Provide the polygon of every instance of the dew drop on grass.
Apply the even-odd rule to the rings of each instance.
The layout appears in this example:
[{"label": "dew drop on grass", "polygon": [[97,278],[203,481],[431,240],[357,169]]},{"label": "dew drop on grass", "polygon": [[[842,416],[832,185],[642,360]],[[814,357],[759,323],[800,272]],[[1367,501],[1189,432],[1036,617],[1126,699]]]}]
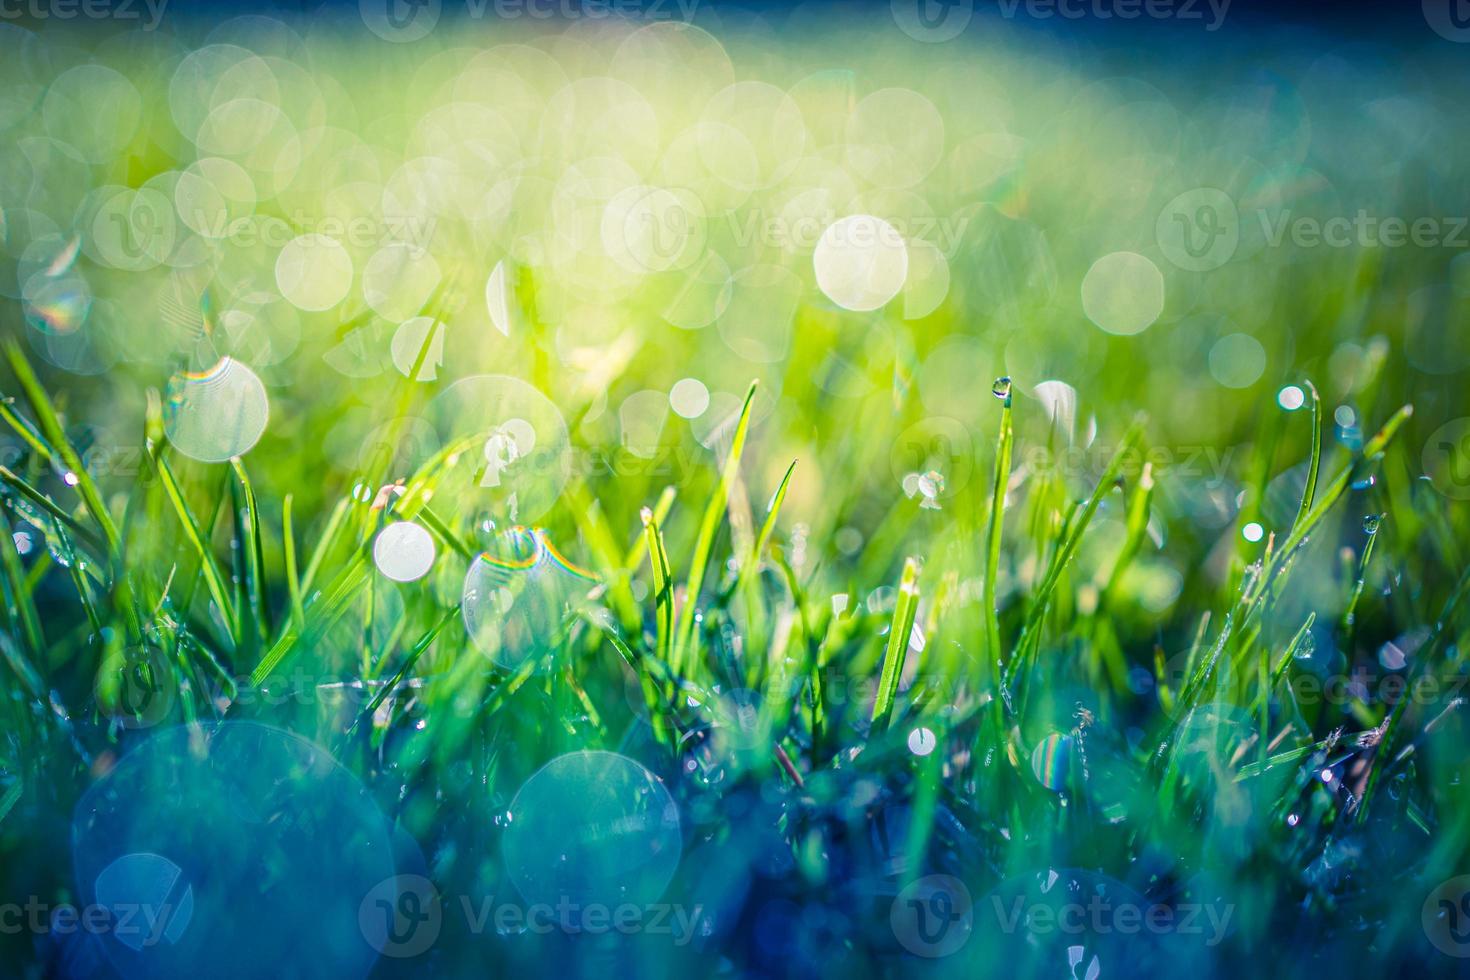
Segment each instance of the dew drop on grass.
[{"label": "dew drop on grass", "polygon": [[907,740],[909,750],[914,754],[922,757],[930,755],[935,749],[937,742],[934,734],[929,728],[919,727],[911,731]]},{"label": "dew drop on grass", "polygon": [[1364,532],[1370,535],[1376,534],[1380,527],[1382,515],[1376,514],[1364,516],[1362,524]]},{"label": "dew drop on grass", "polygon": [[1010,376],[1002,376],[994,381],[991,389],[993,396],[999,399],[1005,399],[1009,397],[1011,392],[1012,382]]}]

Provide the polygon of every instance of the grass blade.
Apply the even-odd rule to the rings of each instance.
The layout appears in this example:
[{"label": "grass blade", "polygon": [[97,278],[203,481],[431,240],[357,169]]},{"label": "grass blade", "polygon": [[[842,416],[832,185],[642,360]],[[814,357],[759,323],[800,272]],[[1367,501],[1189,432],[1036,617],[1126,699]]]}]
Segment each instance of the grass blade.
[{"label": "grass blade", "polygon": [[695,546],[686,588],[685,605],[679,617],[673,654],[673,663],[677,673],[683,674],[683,663],[694,629],[694,623],[707,566],[733,481],[737,473],[746,440],[757,382],[753,381],[748,389],[734,433],[730,450],[715,491],[706,507]]},{"label": "grass blade", "polygon": [[872,717],[873,731],[886,731],[905,665],[907,653],[916,616],[919,596],[918,583],[919,570],[917,561],[911,557],[905,560],[893,616],[887,641]]}]

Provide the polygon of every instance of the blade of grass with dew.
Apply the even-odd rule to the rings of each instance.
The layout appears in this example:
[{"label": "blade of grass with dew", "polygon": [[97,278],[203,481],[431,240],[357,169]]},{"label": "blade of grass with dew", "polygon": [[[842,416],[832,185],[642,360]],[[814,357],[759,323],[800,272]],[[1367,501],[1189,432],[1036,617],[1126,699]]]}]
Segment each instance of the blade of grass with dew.
[{"label": "blade of grass with dew", "polygon": [[[1416,655],[1416,676],[1405,689],[1412,690],[1420,675],[1433,668],[1433,662],[1448,633],[1454,617],[1470,590],[1470,568],[1466,568],[1442,610],[1430,638]],[[1416,699],[1409,697],[1399,697],[1385,722],[1377,749],[1370,762],[1369,778],[1357,810],[1357,822],[1365,821],[1384,768],[1381,762],[1391,751],[1398,728],[1409,703]]]},{"label": "blade of grass with dew", "polygon": [[696,541],[687,582],[685,603],[678,620],[672,657],[672,663],[677,674],[684,675],[685,657],[694,632],[700,597],[707,566],[718,529],[721,523],[731,485],[739,466],[747,436],[753,402],[758,382],[752,381],[748,389],[733,436],[730,451],[721,473],[716,489],[705,510]]},{"label": "blade of grass with dew", "polygon": [[282,517],[283,529],[282,531],[285,571],[291,608],[291,619],[298,632],[304,624],[304,616],[302,590],[297,568],[295,539],[293,523],[293,495],[288,493],[284,496]]},{"label": "blade of grass with dew", "polygon": [[374,696],[359,715],[349,732],[354,731],[363,720],[371,720],[378,709],[410,672],[448,624],[458,618],[462,610],[461,605],[457,604],[442,615],[412,646],[398,669]]},{"label": "blade of grass with dew", "polygon": [[206,540],[184,497],[176,478],[166,460],[160,456],[156,461],[158,476],[182,526],[187,540],[200,560],[200,572],[206,582],[206,587],[224,620],[231,644],[235,648],[239,648],[240,632],[238,614],[229,598],[224,579],[207,544]]},{"label": "blade of grass with dew", "polygon": [[[652,509],[654,519],[661,527],[666,523],[677,496],[677,490],[672,484],[664,488]],[[629,548],[623,565],[624,570],[631,573],[641,565],[647,552],[647,534],[639,533],[633,540]]]},{"label": "blade of grass with dew", "polygon": [[[58,540],[58,546],[83,608],[93,632],[100,636],[104,628],[102,618],[95,604],[83,569],[84,559],[77,554],[66,527],[58,522],[53,522],[53,528]],[[141,633],[130,629],[130,640],[135,641],[141,639]]]},{"label": "blade of grass with dew", "polygon": [[1065,537],[1054,555],[1042,582],[1035,592],[1015,655],[1002,682],[1008,688],[1039,646],[1040,627],[1050,604],[1052,594],[1079,547],[1083,536],[1106,493],[1110,491],[1128,457],[1142,436],[1143,422],[1140,417],[1131,424],[1086,503],[1077,514],[1070,519]]},{"label": "blade of grass with dew", "polygon": [[[656,620],[656,654],[661,661],[670,662],[670,654],[674,624],[674,616],[671,573],[667,554],[659,524],[652,510],[645,507],[641,515],[645,531],[646,549],[652,570],[653,586]],[[677,665],[669,663],[675,675],[679,675]]]},{"label": "blade of grass with dew", "polygon": [[25,577],[23,567],[14,537],[12,526],[4,508],[0,506],[0,566],[3,570],[8,618],[24,640],[24,645],[34,662],[45,665],[47,649],[39,615]]},{"label": "blade of grass with dew", "polygon": [[1008,384],[1003,404],[998,437],[990,503],[987,518],[985,564],[982,581],[982,598],[987,644],[987,662],[996,672],[997,681],[1003,676],[1005,667],[999,624],[999,611],[997,607],[997,581],[1002,541],[1002,534],[1006,491],[1010,476],[1013,441],[1012,396]]},{"label": "blade of grass with dew", "polygon": [[77,520],[44,494],[8,468],[0,465],[0,479],[13,488],[30,503],[44,511],[52,518],[65,524],[81,539],[100,554],[105,556],[106,544],[94,529],[89,528]]},{"label": "blade of grass with dew", "polygon": [[263,638],[270,635],[270,628],[264,581],[265,565],[255,493],[241,460],[237,457],[230,460],[230,467],[236,479],[230,483],[234,508],[236,540],[244,561],[242,583],[245,593],[248,615],[241,615],[242,646],[253,658]]},{"label": "blade of grass with dew", "polygon": [[94,481],[66,436],[52,405],[40,384],[28,360],[14,339],[7,339],[3,345],[3,351],[37,419],[40,430],[66,467],[76,477],[76,488],[93,519],[99,526],[107,547],[110,561],[117,563],[119,540],[118,531]]},{"label": "blade of grass with dew", "polygon": [[904,669],[919,598],[918,580],[919,570],[917,561],[911,557],[905,560],[886,646],[871,720],[873,731],[886,731]]},{"label": "blade of grass with dew", "polygon": [[1349,638],[1353,636],[1356,620],[1356,609],[1364,590],[1368,569],[1381,528],[1381,516],[1370,517],[1371,529],[1366,532],[1367,538],[1357,568],[1354,584],[1340,621],[1340,631]]},{"label": "blade of grass with dew", "polygon": [[314,597],[307,607],[305,626],[300,633],[288,628],[250,673],[252,686],[259,687],[296,647],[319,638],[344,614],[359,590],[366,584],[371,564],[367,557],[368,548],[364,546],[359,548],[320,597]]},{"label": "blade of grass with dew", "polygon": [[1319,394],[1314,384],[1309,380],[1304,382],[1311,398],[1311,452],[1307,479],[1297,513],[1292,524],[1293,529],[1300,525],[1312,508],[1315,496],[1320,468],[1322,446],[1321,435],[1322,431],[1321,402]]},{"label": "blade of grass with dew", "polygon": [[1271,562],[1264,567],[1258,580],[1259,585],[1237,603],[1237,609],[1247,609],[1254,605],[1282,565],[1306,539],[1346,491],[1351,482],[1353,474],[1381,454],[1413,412],[1412,405],[1405,405],[1398,410],[1366,445],[1360,458],[1348,462],[1329,484],[1301,522],[1294,526],[1286,541],[1277,551]]},{"label": "blade of grass with dew", "polygon": [[[758,563],[773,533],[785,499],[797,463],[794,459],[786,471],[776,491],[769,502],[766,515],[750,553],[746,568],[754,568]],[[748,577],[747,569],[742,569],[742,577]]]},{"label": "blade of grass with dew", "polygon": [[322,534],[318,539],[309,558],[305,573],[301,581],[300,590],[303,596],[310,596],[315,579],[325,559],[335,542],[348,510],[349,501],[345,498],[338,501],[334,507]]}]

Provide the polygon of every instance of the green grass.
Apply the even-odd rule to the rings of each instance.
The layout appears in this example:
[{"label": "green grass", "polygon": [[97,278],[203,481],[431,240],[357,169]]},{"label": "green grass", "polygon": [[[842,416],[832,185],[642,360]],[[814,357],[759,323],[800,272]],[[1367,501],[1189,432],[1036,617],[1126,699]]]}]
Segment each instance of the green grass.
[{"label": "green grass", "polygon": [[[964,217],[941,304],[911,317],[906,296],[862,315],[823,301],[808,250],[738,240],[713,208],[704,232],[733,268],[789,272],[798,300],[773,287],[744,292],[730,320],[682,330],[667,319],[688,278],[524,260],[532,248],[469,205],[444,209],[432,244],[445,274],[421,311],[445,322],[449,357],[434,365],[428,335],[404,372],[386,362],[387,322],[356,294],[328,312],[272,309],[262,337],[228,328],[259,284],[274,288],[273,257],[246,251],[198,290],[166,265],[137,275],[82,259],[96,292],[126,311],[110,328],[125,357],[98,379],[68,373],[38,354],[48,337],[1,305],[0,451],[0,902],[80,900],[67,855],[76,801],[164,726],[260,721],[312,739],[358,778],[398,834],[400,867],[422,871],[445,896],[516,894],[500,852],[511,798],[550,758],[587,748],[621,752],[656,772],[679,806],[685,853],[664,900],[713,911],[708,934],[688,944],[445,932],[425,961],[383,962],[380,973],[709,975],[886,976],[1074,973],[1063,938],[996,930],[997,902],[1067,868],[1107,877],[1159,907],[1228,909],[1232,928],[1218,945],[1188,934],[1078,939],[1107,975],[1453,973],[1426,935],[1423,904],[1440,882],[1470,871],[1470,737],[1463,692],[1470,583],[1470,510],[1424,477],[1426,444],[1439,425],[1464,411],[1463,372],[1435,373],[1432,355],[1455,356],[1456,321],[1426,339],[1411,297],[1453,270],[1439,252],[1278,249],[1243,240],[1238,259],[1201,275],[1170,265],[1154,246],[1163,203],[1204,180],[1225,183],[1236,200],[1333,213],[1313,188],[1367,178],[1286,152],[1312,135],[1291,110],[1300,96],[1359,154],[1396,142],[1328,83],[1271,99],[1271,123],[1236,134],[1177,83],[1200,72],[1186,45],[1122,80],[1106,60],[1073,65],[1071,49],[910,47],[836,29],[831,37],[727,42],[741,73],[780,81],[811,130],[812,150],[729,210],[737,219],[785,216],[819,162],[865,165],[823,123],[884,86],[921,88],[944,121],[946,157],[925,180],[848,195],[898,217]],[[532,521],[484,486],[486,433],[446,425],[439,396],[462,376],[513,375],[546,397],[567,429],[568,480]],[[364,72],[353,48],[314,38],[315,73],[357,81],[320,91],[322,104],[388,120],[346,160],[390,160],[474,52],[435,40],[436,55],[385,44]],[[168,381],[208,354],[258,354],[272,415],[259,445],[224,464],[190,460],[167,439]],[[567,562],[523,586],[553,610],[499,662],[467,635],[463,581],[482,556],[509,564],[525,533],[543,534]],[[1105,334],[1081,310],[1082,280],[1098,257],[1127,247],[1150,253],[1168,284],[1161,318],[1137,336]],[[974,901],[970,942],[930,964],[909,954],[893,918],[931,875],[960,878]],[[692,101],[723,87],[722,51],[707,47],[660,89],[660,162]],[[702,379],[716,400],[693,421],[669,413],[639,454],[622,411],[686,378]],[[393,521],[417,522],[438,548],[427,577],[399,585],[376,568],[373,541]],[[549,96],[602,50],[591,36],[513,53]],[[43,977],[76,949],[58,936],[0,931],[0,963]],[[1250,37],[1210,64],[1255,86],[1259,64],[1298,65],[1292,44]],[[137,138],[113,177],[131,187],[185,165],[168,139]],[[1268,366],[1241,387],[1207,353],[1237,331],[1256,339]],[[506,255],[515,323],[507,336],[484,320],[479,285]],[[258,206],[266,218],[341,190],[311,168]],[[533,116],[515,119],[529,175],[561,179],[574,160],[533,154]],[[1076,387],[1076,418],[1048,410],[1036,386],[1063,377]],[[1416,208],[1416,193],[1373,175],[1384,211]],[[333,358],[357,341],[380,363],[344,372]],[[162,712],[128,710],[138,684],[162,695]],[[165,106],[168,87],[137,68],[140,95]],[[541,94],[510,93],[507,111],[546,107]],[[638,131],[599,134],[636,156]],[[1286,384],[1305,392],[1292,412],[1276,399]],[[1438,174],[1437,142],[1413,159]],[[1219,173],[1225,150],[1252,161]]]},{"label": "green grass", "polygon": [[[993,479],[959,502],[977,508],[889,578],[887,554],[842,566],[809,553],[827,549],[781,518],[802,473],[787,465],[755,534],[731,521],[748,508],[751,389],[723,456],[709,459],[705,487],[668,488],[643,514],[643,533],[584,518],[576,553],[602,572],[595,591],[520,671],[489,664],[465,639],[453,589],[391,585],[373,571],[370,541],[388,517],[428,519],[430,502],[453,489],[437,459],[407,478],[386,512],[350,493],[313,518],[256,491],[247,460],[204,469],[154,444],[148,473],[129,484],[78,481],[70,496],[44,491],[46,459],[78,460],[55,407],[16,347],[8,352],[33,418],[12,409],[7,418],[35,455],[6,479],[8,516],[3,554],[6,677],[5,846],[47,834],[34,822],[77,793],[103,758],[138,738],[105,702],[122,644],[160,649],[155,682],[177,695],[170,721],[264,719],[312,736],[365,777],[391,818],[437,850],[453,838],[451,769],[467,766],[494,800],[550,754],[586,746],[631,751],[673,781],[680,799],[733,800],[750,791],[782,798],[779,839],[797,861],[792,887],[811,901],[837,902],[843,882],[825,877],[833,846],[856,850],[854,880],[882,884],[884,860],[861,841],[877,811],[842,803],[865,778],[881,780],[886,808],[907,807],[898,888],[929,868],[955,871],[981,890],[1039,862],[1096,868],[1164,901],[1173,882],[1205,872],[1242,911],[1231,944],[1197,953],[1217,965],[1267,939],[1306,902],[1327,923],[1351,913],[1313,871],[1316,849],[1378,829],[1421,838],[1432,820],[1454,820],[1462,753],[1426,728],[1462,702],[1296,704],[1292,681],[1313,649],[1429,627],[1408,675],[1451,674],[1467,586],[1439,575],[1451,557],[1402,538],[1391,494],[1374,491],[1382,522],[1365,534],[1348,486],[1369,468],[1392,474],[1404,463],[1395,439],[1411,412],[1399,410],[1316,491],[1310,476],[1289,530],[1256,546],[1229,534],[1237,585],[1228,593],[1194,581],[1162,621],[1141,612],[1135,564],[1157,548],[1146,533],[1167,468],[1143,467],[1128,487],[1123,470],[1148,427],[1136,420],[1097,474],[1013,470],[1012,399],[996,404]],[[721,692],[751,691],[761,707],[753,738],[717,755],[714,786],[682,777],[692,734],[733,724]],[[1331,616],[1301,615],[1297,576],[1314,555],[1348,547],[1347,576],[1311,594]],[[1031,748],[1052,731],[1069,735],[1078,750],[1055,792],[1038,783]],[[369,682],[372,695],[350,716],[327,711],[311,696],[331,679]],[[18,520],[44,534],[51,550],[29,575],[9,536]],[[308,696],[267,707],[239,690],[289,679],[300,668]],[[1386,930],[1419,915],[1386,895],[1351,897]],[[444,561],[469,555],[459,529],[432,521]],[[1172,689],[1159,664],[1173,647],[1189,652],[1182,688]],[[1323,453],[1321,434],[1294,427],[1314,476]],[[732,833],[717,802],[697,831],[719,841]],[[435,869],[452,880],[490,859],[464,854]],[[1202,742],[1198,723],[1207,704],[1230,724]],[[1446,851],[1409,881],[1443,877],[1458,859]],[[922,516],[917,501],[900,499],[886,520],[909,524]],[[909,734],[924,728],[939,744],[928,756],[909,752]],[[1416,585],[1402,597],[1380,564],[1390,561]],[[609,488],[577,485],[569,499],[604,499]],[[1092,483],[1076,501],[1059,485],[1070,476]],[[1326,786],[1314,774],[1327,765],[1350,787]],[[62,887],[53,870],[34,872],[34,887]],[[840,939],[847,952],[867,948],[857,931]],[[680,954],[663,951],[652,965],[673,970]],[[1119,530],[1105,539],[1094,527],[1102,514]],[[402,613],[388,613],[383,594],[396,589]],[[1378,948],[1388,963],[1410,946]],[[1145,879],[1142,859],[1161,862]]]}]

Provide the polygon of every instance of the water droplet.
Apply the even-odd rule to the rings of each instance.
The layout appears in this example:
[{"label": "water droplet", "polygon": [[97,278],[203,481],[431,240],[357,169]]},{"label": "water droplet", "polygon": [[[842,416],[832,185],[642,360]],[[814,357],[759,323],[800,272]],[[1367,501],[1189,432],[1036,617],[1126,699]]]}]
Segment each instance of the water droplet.
[{"label": "water droplet", "polygon": [[1071,759],[1072,745],[1071,737],[1057,733],[1052,733],[1043,738],[1033,749],[1031,761],[1033,771],[1040,784],[1056,792],[1060,792],[1065,788]]},{"label": "water droplet", "polygon": [[1010,395],[1012,383],[1010,376],[1003,376],[995,380],[992,386],[992,394],[999,399],[1007,399]]},{"label": "water droplet", "polygon": [[908,737],[908,746],[911,752],[919,756],[927,756],[932,753],[936,745],[936,739],[934,734],[930,729],[923,727],[912,729]]},{"label": "water droplet", "polygon": [[1364,516],[1362,524],[1364,532],[1370,535],[1377,533],[1381,524],[1382,515],[1378,514]]}]

